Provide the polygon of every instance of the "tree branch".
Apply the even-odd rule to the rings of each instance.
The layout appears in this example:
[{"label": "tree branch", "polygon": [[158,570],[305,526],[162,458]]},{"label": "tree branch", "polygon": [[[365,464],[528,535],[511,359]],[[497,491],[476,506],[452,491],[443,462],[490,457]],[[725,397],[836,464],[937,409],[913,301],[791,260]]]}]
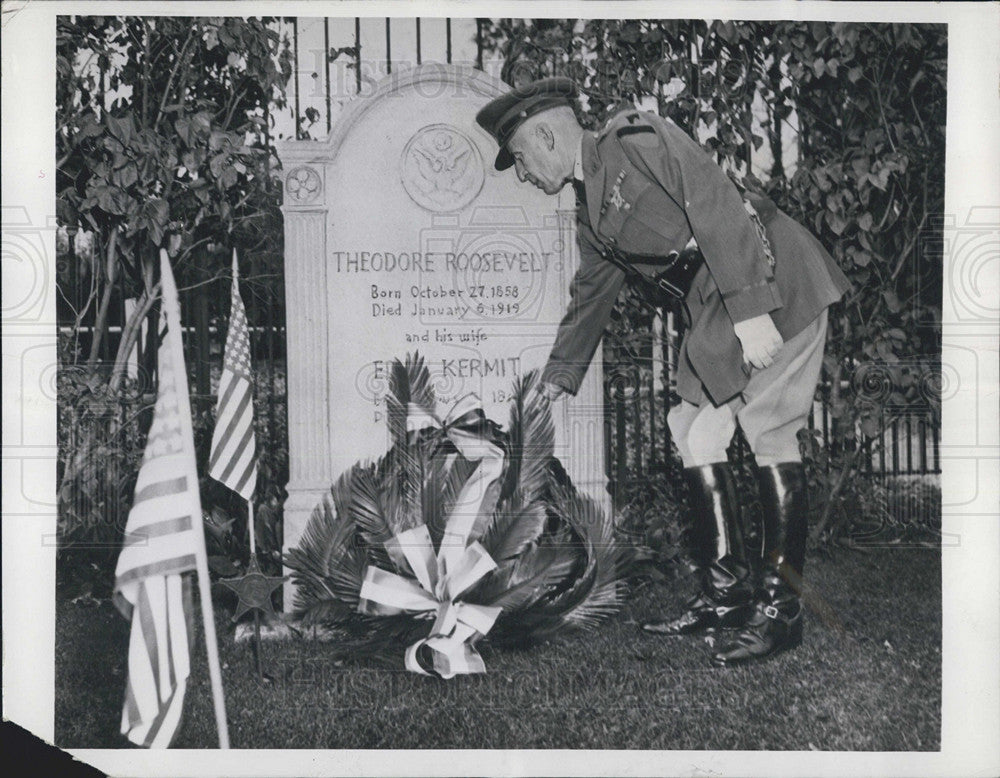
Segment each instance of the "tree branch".
[{"label": "tree branch", "polygon": [[117,273],[117,242],[118,234],[117,230],[112,230],[106,249],[106,269],[107,279],[101,302],[96,315],[92,336],[91,347],[87,363],[88,372],[92,373],[95,369],[103,339],[107,326],[107,318]]},{"label": "tree branch", "polygon": [[127,364],[128,357],[134,347],[143,321],[159,297],[162,282],[158,282],[140,297],[123,333],[108,386],[109,392],[116,392],[120,386]]},{"label": "tree branch", "polygon": [[191,28],[176,61],[172,69],[166,86],[160,102],[156,118],[153,124],[153,130],[157,128],[164,114],[164,109],[171,94],[174,81],[180,68],[186,57],[188,48],[193,39],[195,28]]}]

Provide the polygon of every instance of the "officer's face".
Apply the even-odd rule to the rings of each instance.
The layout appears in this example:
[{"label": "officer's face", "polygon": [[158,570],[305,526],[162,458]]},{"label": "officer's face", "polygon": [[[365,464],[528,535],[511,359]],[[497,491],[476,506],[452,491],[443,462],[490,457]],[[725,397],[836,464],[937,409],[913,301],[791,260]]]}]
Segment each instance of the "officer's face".
[{"label": "officer's face", "polygon": [[525,125],[518,129],[514,136],[508,143],[508,148],[515,161],[515,171],[520,181],[530,183],[548,194],[553,195],[559,192],[566,182],[566,173],[562,169],[562,161],[552,140],[552,133],[546,133],[537,125],[531,126]]}]

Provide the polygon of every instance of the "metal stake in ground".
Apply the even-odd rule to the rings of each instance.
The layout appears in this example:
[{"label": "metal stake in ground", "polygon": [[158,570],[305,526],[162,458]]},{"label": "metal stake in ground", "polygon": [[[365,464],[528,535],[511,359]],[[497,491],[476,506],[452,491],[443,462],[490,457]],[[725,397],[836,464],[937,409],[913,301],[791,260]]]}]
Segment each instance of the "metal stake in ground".
[{"label": "metal stake in ground", "polygon": [[243,576],[231,579],[225,579],[220,582],[237,594],[239,602],[232,621],[236,622],[248,610],[254,610],[254,651],[256,668],[259,679],[263,680],[264,676],[261,667],[260,612],[264,612],[274,619],[275,615],[271,600],[272,593],[282,585],[285,580],[284,576],[267,576],[262,573],[257,561],[253,527],[253,515],[252,502],[248,501],[250,523],[251,555],[247,571]]}]

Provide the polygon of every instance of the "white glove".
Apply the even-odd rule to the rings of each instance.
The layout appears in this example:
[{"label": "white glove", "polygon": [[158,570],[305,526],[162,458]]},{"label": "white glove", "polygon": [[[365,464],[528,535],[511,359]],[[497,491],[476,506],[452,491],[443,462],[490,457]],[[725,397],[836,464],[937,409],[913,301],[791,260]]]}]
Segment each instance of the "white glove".
[{"label": "white glove", "polygon": [[769,367],[783,344],[783,340],[776,328],[769,314],[763,314],[756,317],[736,323],[733,327],[742,347],[744,362],[749,364],[755,368],[762,369]]},{"label": "white glove", "polygon": [[548,402],[554,401],[567,391],[565,388],[557,384],[549,382],[541,382],[535,385],[535,392],[542,397],[542,399]]}]

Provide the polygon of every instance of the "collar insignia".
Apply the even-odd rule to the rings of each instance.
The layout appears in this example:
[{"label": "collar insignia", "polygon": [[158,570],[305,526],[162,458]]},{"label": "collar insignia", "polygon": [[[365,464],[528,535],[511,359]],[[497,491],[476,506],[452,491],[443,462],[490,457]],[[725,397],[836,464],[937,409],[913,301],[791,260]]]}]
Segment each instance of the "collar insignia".
[{"label": "collar insignia", "polygon": [[631,209],[631,204],[625,201],[621,193],[621,183],[626,175],[626,171],[621,171],[618,176],[612,189],[609,201],[618,211]]}]

